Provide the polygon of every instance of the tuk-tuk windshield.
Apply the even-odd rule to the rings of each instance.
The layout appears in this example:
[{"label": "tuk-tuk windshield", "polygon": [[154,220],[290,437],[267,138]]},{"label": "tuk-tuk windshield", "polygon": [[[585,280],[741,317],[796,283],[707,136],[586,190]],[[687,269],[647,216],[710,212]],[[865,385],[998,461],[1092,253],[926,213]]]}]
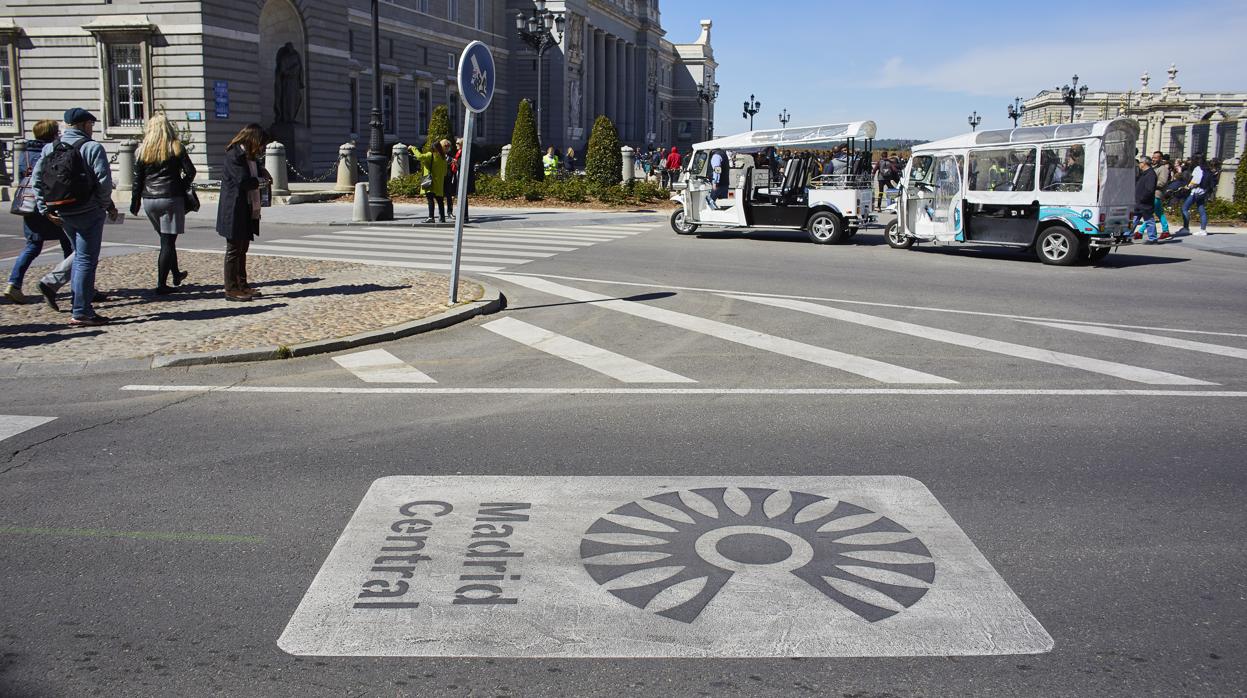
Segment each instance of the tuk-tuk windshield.
[{"label": "tuk-tuk windshield", "polygon": [[931,175],[933,170],[932,165],[934,157],[930,155],[916,155],[911,159],[910,168],[910,176],[909,181],[913,183],[924,183],[928,184],[932,183]]}]

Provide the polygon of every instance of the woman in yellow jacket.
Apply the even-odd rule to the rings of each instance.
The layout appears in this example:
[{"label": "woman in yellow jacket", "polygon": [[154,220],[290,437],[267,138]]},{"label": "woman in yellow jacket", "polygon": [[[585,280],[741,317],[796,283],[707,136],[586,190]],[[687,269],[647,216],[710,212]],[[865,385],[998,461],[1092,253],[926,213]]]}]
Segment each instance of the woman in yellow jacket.
[{"label": "woman in yellow jacket", "polygon": [[434,143],[431,152],[421,152],[415,145],[410,148],[413,157],[421,164],[424,174],[422,180],[421,193],[425,195],[428,203],[429,217],[423,222],[428,223],[435,223],[434,212],[434,201],[436,201],[441,223],[446,223],[444,191],[444,185],[448,169],[448,165],[445,153],[441,143]]}]

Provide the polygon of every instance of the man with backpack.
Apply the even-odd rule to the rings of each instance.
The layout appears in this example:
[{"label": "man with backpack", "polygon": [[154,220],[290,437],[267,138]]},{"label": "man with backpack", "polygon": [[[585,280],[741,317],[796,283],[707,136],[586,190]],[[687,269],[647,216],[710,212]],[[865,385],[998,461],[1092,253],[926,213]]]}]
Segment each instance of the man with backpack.
[{"label": "man with backpack", "polygon": [[73,297],[71,326],[95,326],[107,323],[108,319],[95,313],[92,304],[95,296],[94,281],[101,247],[104,224],[110,215],[116,215],[116,208],[111,199],[113,184],[107,154],[103,146],[91,139],[97,118],[86,109],[75,107],[65,111],[64,120],[68,126],[57,141],[46,145],[32,175],[38,209],[62,227],[74,243],[74,259],[71,278]]}]

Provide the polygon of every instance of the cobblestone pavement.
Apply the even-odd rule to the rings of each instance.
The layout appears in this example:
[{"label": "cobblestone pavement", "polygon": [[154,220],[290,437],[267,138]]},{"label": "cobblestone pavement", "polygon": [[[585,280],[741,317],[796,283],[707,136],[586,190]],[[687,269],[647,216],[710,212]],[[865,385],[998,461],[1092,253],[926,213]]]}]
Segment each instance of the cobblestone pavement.
[{"label": "cobblestone pavement", "polygon": [[[155,294],[157,253],[147,252],[103,259],[97,271],[97,288],[111,297],[108,301],[96,304],[96,310],[113,321],[104,327],[69,328],[69,287],[59,297],[61,312],[52,311],[39,295],[29,296],[26,306],[0,300],[0,362],[62,362],[93,361],[283,345],[347,336],[424,318],[447,310],[448,278],[444,275],[407,269],[338,262],[255,256],[248,257],[248,280],[265,295],[247,304],[225,301],[222,286],[222,255],[180,252],[179,263],[190,274],[179,293],[162,297]],[[461,302],[481,298],[482,288],[466,280],[459,285]],[[47,265],[29,271],[25,291],[36,292],[35,283],[48,269]]]}]

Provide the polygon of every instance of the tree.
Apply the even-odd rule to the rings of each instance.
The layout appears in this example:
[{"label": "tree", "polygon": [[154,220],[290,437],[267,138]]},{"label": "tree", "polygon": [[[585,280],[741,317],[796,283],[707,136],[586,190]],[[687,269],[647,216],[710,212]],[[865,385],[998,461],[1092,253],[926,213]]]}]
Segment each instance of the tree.
[{"label": "tree", "polygon": [[1247,211],[1247,151],[1240,156],[1240,161],[1237,167],[1234,187],[1233,200],[1235,204]]},{"label": "tree", "polygon": [[506,180],[523,181],[541,180],[543,176],[542,161],[532,104],[526,99],[522,99],[519,105],[512,136],[505,174]]},{"label": "tree", "polygon": [[622,159],[621,148],[617,131],[611,120],[603,115],[596,118],[588,143],[585,163],[587,177],[591,182],[604,186],[616,186],[622,181]]},{"label": "tree", "polygon": [[[444,105],[439,105],[434,110],[431,117],[427,138],[423,148],[423,152],[432,152],[432,144],[445,140],[450,140],[453,144],[453,133],[450,122],[448,108]],[[447,158],[452,154],[447,153]]]}]

